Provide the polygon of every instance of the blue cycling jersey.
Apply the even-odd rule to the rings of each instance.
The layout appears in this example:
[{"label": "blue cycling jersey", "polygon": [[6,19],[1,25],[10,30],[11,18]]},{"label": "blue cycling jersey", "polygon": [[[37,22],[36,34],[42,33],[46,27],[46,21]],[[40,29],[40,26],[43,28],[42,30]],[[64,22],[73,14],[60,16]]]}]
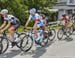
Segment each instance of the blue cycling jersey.
[{"label": "blue cycling jersey", "polygon": [[36,14],[31,17],[32,19],[32,20],[36,21],[36,20],[40,21],[38,23],[38,27],[44,26],[44,21],[40,15],[36,13]]},{"label": "blue cycling jersey", "polygon": [[33,21],[34,20],[38,20],[39,18],[39,21],[42,17],[38,14],[36,12],[36,14],[32,16]]}]

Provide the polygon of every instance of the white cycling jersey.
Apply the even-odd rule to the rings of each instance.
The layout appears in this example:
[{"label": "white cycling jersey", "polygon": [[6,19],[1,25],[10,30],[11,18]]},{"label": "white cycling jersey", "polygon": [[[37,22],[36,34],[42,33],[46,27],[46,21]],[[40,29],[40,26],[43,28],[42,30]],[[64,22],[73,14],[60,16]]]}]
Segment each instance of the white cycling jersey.
[{"label": "white cycling jersey", "polygon": [[8,15],[5,17],[4,18],[5,21],[9,21],[13,24],[18,24],[19,20],[14,16],[12,15]]}]

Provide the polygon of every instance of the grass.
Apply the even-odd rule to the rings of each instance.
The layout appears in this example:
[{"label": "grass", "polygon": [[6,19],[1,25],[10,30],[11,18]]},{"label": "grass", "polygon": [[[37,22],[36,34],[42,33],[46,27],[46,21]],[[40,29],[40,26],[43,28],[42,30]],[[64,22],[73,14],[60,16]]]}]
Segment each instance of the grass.
[{"label": "grass", "polygon": [[[32,27],[28,27],[25,29],[24,28],[24,26],[20,26],[22,27],[18,28],[17,32],[24,32],[24,29],[25,31],[26,32],[32,29]],[[50,25],[52,26],[48,26],[50,27],[57,30],[60,28],[61,28],[61,26],[55,25]]]},{"label": "grass", "polygon": [[22,26],[18,28],[17,32],[26,32],[30,30],[31,30],[32,27],[28,27],[25,29],[24,30],[24,26]]}]

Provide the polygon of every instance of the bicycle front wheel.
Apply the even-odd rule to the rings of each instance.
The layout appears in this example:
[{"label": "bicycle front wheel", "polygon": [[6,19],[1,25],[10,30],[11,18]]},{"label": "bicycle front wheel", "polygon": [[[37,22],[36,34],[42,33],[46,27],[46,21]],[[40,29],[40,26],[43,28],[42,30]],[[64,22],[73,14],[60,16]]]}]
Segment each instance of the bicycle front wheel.
[{"label": "bicycle front wheel", "polygon": [[29,51],[32,47],[33,45],[33,40],[31,36],[26,35],[23,39],[21,43],[21,50],[25,52]]},{"label": "bicycle front wheel", "polygon": [[59,40],[61,40],[64,34],[64,31],[61,29],[59,29],[57,33],[57,36]]},{"label": "bicycle front wheel", "polygon": [[53,41],[56,35],[56,33],[55,29],[50,29],[48,32],[48,36],[50,41]]},{"label": "bicycle front wheel", "polygon": [[[20,43],[17,44],[19,44],[19,48],[23,51],[26,52],[30,50],[32,48],[33,44],[33,40],[31,36],[24,34],[26,33],[21,33],[23,34],[20,34],[21,39],[22,39]],[[23,35],[24,35],[24,36],[23,37]]]}]

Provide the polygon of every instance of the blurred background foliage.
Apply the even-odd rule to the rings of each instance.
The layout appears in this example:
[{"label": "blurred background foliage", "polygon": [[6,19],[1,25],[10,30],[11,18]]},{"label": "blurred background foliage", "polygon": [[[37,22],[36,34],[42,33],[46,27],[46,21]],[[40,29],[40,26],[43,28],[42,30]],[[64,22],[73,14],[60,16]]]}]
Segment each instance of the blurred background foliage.
[{"label": "blurred background foliage", "polygon": [[[3,9],[8,9],[10,14],[11,14],[17,17],[18,19],[19,17],[19,21],[20,20],[22,25],[26,25],[25,24],[27,20],[29,15],[28,10],[32,8],[36,8],[37,10],[41,10],[41,13],[46,13],[48,16],[53,17],[53,15],[58,15],[54,13],[50,13],[47,9],[46,11],[45,8],[51,8],[56,4],[57,0],[0,0],[0,10]],[[33,25],[33,21],[32,20],[30,25]],[[49,20],[51,21],[56,20],[52,18],[52,19]]]}]

